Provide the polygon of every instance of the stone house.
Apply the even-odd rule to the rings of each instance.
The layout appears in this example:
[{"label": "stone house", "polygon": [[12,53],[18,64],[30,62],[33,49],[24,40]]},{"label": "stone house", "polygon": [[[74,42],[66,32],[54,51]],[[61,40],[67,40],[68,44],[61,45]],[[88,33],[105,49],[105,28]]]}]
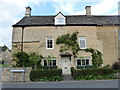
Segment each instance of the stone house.
[{"label": "stone house", "polygon": [[[99,50],[103,55],[103,64],[102,66],[110,64],[111,65],[118,60],[118,50],[118,34],[119,30],[118,16],[103,16],[91,15],[91,6],[86,6],[86,15],[63,15],[60,11],[57,15],[41,16],[32,16],[31,14],[31,10],[33,10],[29,7],[26,7],[26,12],[24,17],[17,23],[13,25],[12,45],[12,53],[16,52],[17,51],[22,50],[29,53],[30,52],[37,52],[41,54],[45,57],[49,56],[47,55],[54,56],[51,61],[50,66],[58,66],[58,68],[62,68],[63,74],[69,74],[71,73],[70,68],[73,67],[89,65],[92,65],[92,61],[91,53],[86,52],[84,51],[80,51],[79,54],[78,58],[74,59],[73,56],[70,52],[66,52],[62,53],[58,50],[60,50],[60,45],[56,45],[56,39],[60,36],[68,33],[79,32],[78,37],[78,42],[81,50],[82,49],[91,48]],[[48,64],[45,59],[43,60],[42,61],[42,65],[47,66],[48,66]]]},{"label": "stone house", "polygon": [[4,63],[5,64],[10,64],[11,58],[11,50],[8,48],[4,51],[1,49],[5,46],[0,46],[0,64]]}]

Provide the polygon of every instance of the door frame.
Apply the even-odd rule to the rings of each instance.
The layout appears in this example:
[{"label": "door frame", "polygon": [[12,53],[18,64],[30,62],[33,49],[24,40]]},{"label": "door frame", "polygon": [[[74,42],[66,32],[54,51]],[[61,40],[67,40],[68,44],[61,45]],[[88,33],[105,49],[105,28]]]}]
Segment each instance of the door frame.
[{"label": "door frame", "polygon": [[[61,67],[62,67],[62,73],[63,75],[71,74],[71,56],[61,56]],[[65,61],[65,60],[68,61],[67,68],[66,65],[65,66],[63,66],[63,60]],[[65,73],[65,69],[66,69],[66,73]],[[69,60],[69,61],[68,61]]]}]

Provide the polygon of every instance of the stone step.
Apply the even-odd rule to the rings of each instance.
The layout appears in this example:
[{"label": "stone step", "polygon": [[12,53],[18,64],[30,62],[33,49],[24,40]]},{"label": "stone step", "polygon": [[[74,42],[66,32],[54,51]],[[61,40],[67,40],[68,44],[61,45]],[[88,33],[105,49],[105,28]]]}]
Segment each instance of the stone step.
[{"label": "stone step", "polygon": [[70,81],[74,80],[72,76],[70,75],[63,75],[63,81]]}]

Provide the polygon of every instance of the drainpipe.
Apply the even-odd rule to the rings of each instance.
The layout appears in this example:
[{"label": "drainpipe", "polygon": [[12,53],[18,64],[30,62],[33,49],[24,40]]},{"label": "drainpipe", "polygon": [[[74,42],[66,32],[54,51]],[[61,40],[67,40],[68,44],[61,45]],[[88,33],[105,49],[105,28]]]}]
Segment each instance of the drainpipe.
[{"label": "drainpipe", "polygon": [[24,37],[24,25],[22,28],[22,32],[21,43],[21,52],[23,52],[23,45],[24,41],[23,43]]}]

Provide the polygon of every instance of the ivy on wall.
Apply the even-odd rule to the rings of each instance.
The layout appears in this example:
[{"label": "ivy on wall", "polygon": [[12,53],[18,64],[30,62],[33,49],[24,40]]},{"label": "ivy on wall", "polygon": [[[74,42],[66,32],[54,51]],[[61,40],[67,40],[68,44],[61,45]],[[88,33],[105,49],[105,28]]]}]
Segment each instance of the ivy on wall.
[{"label": "ivy on wall", "polygon": [[[72,51],[72,53],[75,59],[77,57],[78,53],[81,49],[80,50],[79,45],[77,41],[77,36],[79,32],[73,32],[75,33],[71,34],[68,33],[64,35],[58,37],[56,41],[56,44],[62,44],[61,49],[60,47],[60,52],[69,51],[67,50]],[[99,51],[95,49],[89,48],[85,49],[83,49],[84,51],[89,52],[93,55],[91,55],[92,57],[92,64],[93,64],[95,68],[97,68],[101,66],[102,63],[103,65],[102,53]]]},{"label": "ivy on wall", "polygon": [[92,55],[92,63],[96,69],[97,68],[99,67],[103,64],[102,53],[101,52],[95,49],[89,48],[85,49],[86,52],[91,52],[92,53],[91,57]]},{"label": "ivy on wall", "polygon": [[74,54],[74,59],[77,55],[79,50],[80,50],[79,45],[77,41],[77,38],[78,32],[74,32],[72,35],[70,34],[69,33],[58,37],[56,41],[56,44],[63,44],[63,46],[61,46],[60,51],[61,52],[67,51],[68,50],[72,51],[73,56]]}]

